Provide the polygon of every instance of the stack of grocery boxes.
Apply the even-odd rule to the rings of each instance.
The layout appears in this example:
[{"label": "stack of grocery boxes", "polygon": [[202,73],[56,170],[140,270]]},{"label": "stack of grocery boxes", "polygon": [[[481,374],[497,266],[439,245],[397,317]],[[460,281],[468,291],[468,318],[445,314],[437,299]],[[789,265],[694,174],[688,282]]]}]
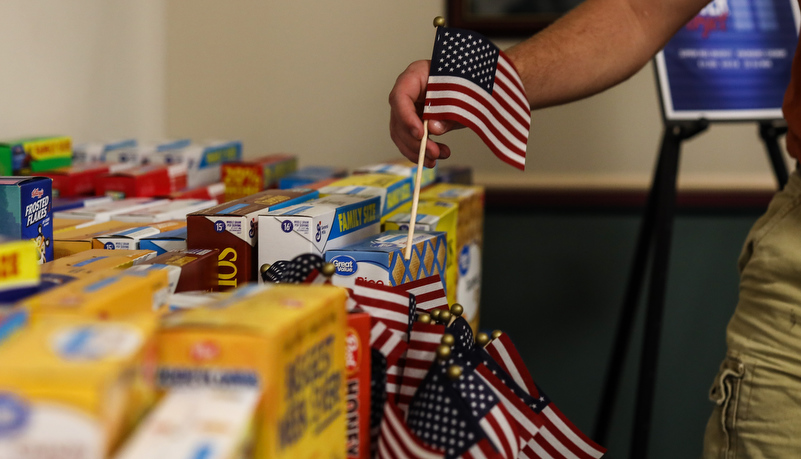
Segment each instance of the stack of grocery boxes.
[{"label": "stack of grocery boxes", "polygon": [[[149,457],[345,457],[357,459],[370,457],[369,433],[371,316],[346,310],[347,290],[358,278],[394,286],[439,274],[450,303],[461,303],[474,329],[478,326],[483,213],[483,188],[469,185],[436,182],[436,170],[424,170],[417,220],[409,221],[416,166],[401,160],[361,167],[351,174],[335,167],[299,167],[294,155],[274,154],[243,161],[241,143],[179,140],[144,144],[131,140],[76,145],[70,167],[70,138],[53,137],[0,144],[0,205],[0,357],[0,457],[65,457],[130,459]],[[260,268],[312,253],[335,265],[331,287],[263,284]],[[404,258],[409,225],[416,225],[410,260]]]}]

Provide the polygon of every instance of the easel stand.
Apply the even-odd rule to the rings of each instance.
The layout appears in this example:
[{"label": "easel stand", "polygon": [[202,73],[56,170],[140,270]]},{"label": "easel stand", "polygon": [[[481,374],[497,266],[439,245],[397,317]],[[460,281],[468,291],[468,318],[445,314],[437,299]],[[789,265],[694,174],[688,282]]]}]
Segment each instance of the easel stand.
[{"label": "easel stand", "polygon": [[[593,440],[605,445],[616,400],[625,359],[634,326],[634,320],[650,258],[650,275],[633,426],[629,457],[639,459],[647,458],[662,323],[673,225],[676,202],[676,188],[680,154],[682,142],[691,138],[706,130],[710,122],[703,120],[666,123],[658,159],[641,226],[614,342],[595,426]],[[778,181],[782,187],[789,176],[778,145],[778,136],[784,132],[769,122],[761,122],[760,133],[765,145]]]}]

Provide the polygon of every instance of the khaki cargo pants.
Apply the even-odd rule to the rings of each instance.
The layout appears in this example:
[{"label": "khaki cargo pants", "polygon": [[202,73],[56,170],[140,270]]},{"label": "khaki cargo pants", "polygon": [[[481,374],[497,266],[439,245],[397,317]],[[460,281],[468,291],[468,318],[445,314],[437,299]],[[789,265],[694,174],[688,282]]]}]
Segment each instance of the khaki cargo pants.
[{"label": "khaki cargo pants", "polygon": [[797,169],[791,176],[785,189],[774,196],[765,215],[757,221],[747,237],[739,262],[740,276],[740,295],[737,307],[727,329],[727,353],[710,391],[710,398],[716,405],[707,425],[703,453],[703,459],[766,458],[801,458],[801,177]]}]

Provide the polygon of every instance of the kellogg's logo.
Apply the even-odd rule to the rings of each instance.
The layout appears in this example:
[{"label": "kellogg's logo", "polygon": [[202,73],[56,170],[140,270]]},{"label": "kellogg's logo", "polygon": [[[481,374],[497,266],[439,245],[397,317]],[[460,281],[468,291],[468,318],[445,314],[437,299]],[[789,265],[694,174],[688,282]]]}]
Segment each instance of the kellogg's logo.
[{"label": "kellogg's logo", "polygon": [[31,198],[37,199],[42,197],[44,194],[44,190],[41,188],[34,188],[31,192]]},{"label": "kellogg's logo", "polygon": [[701,29],[702,33],[702,39],[708,38],[711,32],[715,30],[725,31],[727,29],[726,25],[729,14],[729,9],[728,0],[713,0],[694,18],[686,25],[687,30],[693,31]]},{"label": "kellogg's logo", "polygon": [[358,371],[361,352],[361,343],[358,334],[353,329],[349,329],[346,336],[346,351],[345,364],[347,373],[352,373]]},{"label": "kellogg's logo", "polygon": [[193,345],[190,351],[191,358],[196,361],[201,362],[212,360],[220,355],[220,348],[214,341],[200,341]]}]

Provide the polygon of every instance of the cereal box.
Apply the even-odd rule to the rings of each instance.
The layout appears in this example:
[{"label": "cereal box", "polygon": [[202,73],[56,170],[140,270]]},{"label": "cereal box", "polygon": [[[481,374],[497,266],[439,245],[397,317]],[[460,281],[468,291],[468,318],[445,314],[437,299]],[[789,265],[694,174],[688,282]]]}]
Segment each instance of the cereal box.
[{"label": "cereal box", "polygon": [[345,349],[346,391],[346,454],[348,459],[367,459],[371,458],[370,449],[370,415],[371,393],[371,350],[370,341],[371,319],[369,313],[348,313]]},{"label": "cereal box", "polygon": [[169,220],[174,220],[185,219],[187,214],[218,205],[215,200],[205,199],[177,199],[164,202],[155,206],[127,213],[112,216],[112,220],[139,222],[161,222]]},{"label": "cereal box", "polygon": [[90,206],[81,207],[55,213],[55,218],[68,218],[88,220],[93,220],[99,222],[106,222],[110,220],[112,216],[119,214],[131,212],[162,204],[164,200],[160,200],[149,198],[127,198],[129,199],[113,200],[108,202]]},{"label": "cereal box", "polygon": [[108,222],[96,222],[90,225],[78,228],[65,230],[54,234],[54,257],[57,259],[80,252],[92,249],[92,242],[94,237],[131,228],[138,226],[138,223],[128,222],[106,221]]},{"label": "cereal box", "polygon": [[131,167],[114,173],[107,174],[97,177],[95,182],[97,195],[104,195],[111,196],[117,199],[126,198],[163,196],[184,189],[187,185],[187,167],[183,163],[173,165],[147,165]]},{"label": "cereal box", "polygon": [[[373,173],[396,175],[406,177],[410,177],[413,181],[416,180],[418,165],[404,158],[398,158],[382,163],[373,164],[360,167],[354,170],[353,175]],[[437,175],[437,166],[430,168],[424,168],[421,175],[421,188],[434,183]]]},{"label": "cereal box", "polygon": [[39,288],[40,280],[39,252],[35,243],[29,240],[8,240],[0,239],[0,303],[12,303],[36,292]]},{"label": "cereal box", "polygon": [[81,196],[75,197],[66,198],[62,197],[53,199],[52,204],[52,210],[54,213],[69,210],[101,204],[107,204],[113,201],[112,197],[102,196]]},{"label": "cereal box", "polygon": [[277,188],[278,180],[297,169],[297,156],[286,154],[273,154],[245,161],[228,162],[222,165],[222,180],[225,185],[225,197],[226,201],[237,199],[271,188]]},{"label": "cereal box", "polygon": [[187,226],[170,231],[166,231],[152,236],[141,238],[139,248],[142,250],[150,250],[155,251],[158,256],[168,251],[183,250],[187,250],[186,238],[187,240]]},{"label": "cereal box", "polygon": [[174,284],[170,278],[170,294],[191,291],[210,291],[217,290],[217,263],[219,250],[213,249],[199,249],[194,250],[170,251],[145,261],[134,268],[143,270],[147,267],[155,267],[178,272]]},{"label": "cereal box", "polygon": [[168,151],[188,147],[191,143],[191,139],[180,139],[168,141],[144,143],[129,147],[110,150],[105,153],[105,161],[112,163],[144,164],[148,164],[153,156]]},{"label": "cereal box", "polygon": [[153,156],[151,160],[152,164],[184,164],[187,168],[187,188],[194,188],[221,182],[221,167],[223,163],[242,160],[242,143],[238,141],[216,142],[193,144],[183,149],[172,150]]},{"label": "cereal box", "polygon": [[416,232],[412,241],[412,254],[410,260],[405,260],[404,256],[408,235],[407,231],[388,231],[343,248],[327,251],[324,258],[336,266],[336,273],[332,278],[332,284],[344,287],[353,288],[356,278],[394,286],[438,274],[444,279],[447,260],[447,247],[446,234],[442,232]]},{"label": "cereal box", "polygon": [[35,241],[38,252],[38,259],[40,263],[53,260],[53,233],[51,203],[52,199],[51,188],[51,179],[42,177],[0,177],[0,237],[19,240],[24,239]]},{"label": "cereal box", "polygon": [[157,381],[165,389],[199,386],[256,388],[263,393],[256,416],[256,441],[254,459],[334,458],[345,456],[345,333],[346,327],[345,290],[331,286],[302,286],[281,284],[224,305],[178,311],[165,322],[159,333],[159,365]]},{"label": "cereal box", "polygon": [[279,180],[279,189],[285,189],[303,187],[327,179],[344,178],[347,174],[346,168],[336,167],[312,166],[307,166],[289,174]]},{"label": "cereal box", "polygon": [[139,226],[119,231],[115,231],[102,235],[94,236],[91,246],[95,249],[100,249],[113,250],[117,249],[128,250],[135,250],[139,249],[139,240],[144,237],[155,235],[163,231],[170,231],[185,227],[187,223],[183,220],[168,221],[155,223],[145,226]]},{"label": "cereal box", "polygon": [[258,257],[258,215],[264,213],[313,199],[319,195],[316,191],[307,189],[294,189],[290,190],[268,190],[240,199],[232,201],[188,215],[187,220],[188,228],[187,247],[191,249],[216,249],[220,250],[218,272],[220,289],[236,288],[241,283],[256,281],[259,271],[256,265]]},{"label": "cereal box", "polygon": [[0,344],[0,409],[3,429],[0,438],[0,458],[29,459],[47,458],[104,459],[155,399],[152,371],[154,364],[154,334],[157,322],[151,317],[139,316],[123,321],[104,321],[75,317],[62,317],[38,321],[16,331]]},{"label": "cereal box", "polygon": [[97,178],[103,175],[116,173],[132,167],[132,165],[128,164],[94,163],[83,163],[36,174],[53,179],[53,192],[54,198],[63,197],[73,197],[85,195],[95,195],[96,183]]},{"label": "cereal box", "polygon": [[114,459],[153,459],[157,458],[212,459],[233,459],[249,457],[252,444],[251,426],[260,398],[260,392],[252,388],[225,389],[198,387],[171,391],[166,394],[114,457]]},{"label": "cereal box", "polygon": [[260,240],[270,242],[259,246],[258,266],[268,263],[272,264],[280,260],[288,261],[301,254],[312,253],[322,256],[325,251],[346,246],[379,233],[380,201],[378,197],[364,197],[345,195],[329,195],[329,196],[273,211],[259,216],[258,232]]},{"label": "cereal box", "polygon": [[225,202],[225,184],[220,182],[212,184],[178,191],[160,197],[175,199],[191,199],[214,200],[218,203]]},{"label": "cereal box", "polygon": [[455,165],[453,166],[440,166],[437,170],[436,183],[446,183],[466,185],[473,185],[473,172],[471,166],[461,166]]},{"label": "cereal box", "polygon": [[137,139],[124,139],[108,142],[83,142],[75,145],[72,151],[72,161],[77,164],[97,162],[103,162],[107,160],[107,155],[111,152],[119,150],[132,148],[137,145]]},{"label": "cereal box", "polygon": [[[445,284],[449,304],[457,303],[456,294],[458,274],[456,263],[456,245],[458,205],[452,202],[420,200],[418,204],[415,231],[441,231],[446,233],[447,247],[447,256]],[[411,203],[407,203],[385,218],[382,228],[385,231],[393,230],[408,231],[411,218]]]},{"label": "cereal box", "polygon": [[54,234],[61,232],[78,228],[82,228],[96,223],[95,221],[91,220],[68,219],[60,218],[53,218],[52,220],[53,230]]},{"label": "cereal box", "polygon": [[407,177],[385,174],[374,174],[353,175],[336,181],[319,189],[321,196],[332,194],[348,194],[368,197],[379,196],[381,200],[381,215],[384,216],[412,199],[413,182],[411,177]]},{"label": "cereal box", "polygon": [[117,250],[113,252],[100,249],[93,249],[66,256],[41,265],[41,283],[39,293],[75,280],[91,276],[95,273],[110,270],[128,268],[155,256],[155,252],[136,250]]},{"label": "cereal box", "polygon": [[70,137],[56,136],[54,137],[45,137],[29,138],[6,142],[0,142],[0,176],[8,176],[17,174],[26,175],[71,165],[72,143]]}]

